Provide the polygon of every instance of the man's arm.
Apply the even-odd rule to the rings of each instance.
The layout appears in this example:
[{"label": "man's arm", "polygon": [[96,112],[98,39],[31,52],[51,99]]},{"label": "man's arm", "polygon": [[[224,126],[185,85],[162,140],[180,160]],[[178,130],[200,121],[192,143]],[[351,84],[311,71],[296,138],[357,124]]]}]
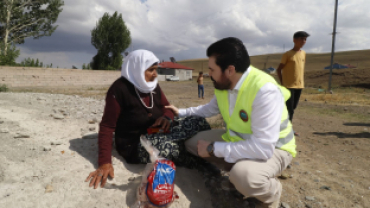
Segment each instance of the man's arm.
[{"label": "man's arm", "polygon": [[268,83],[263,86],[257,94],[252,107],[251,122],[252,134],[250,138],[243,138],[243,141],[229,143],[225,142],[214,142],[214,154],[218,157],[224,157],[226,162],[233,163],[241,159],[252,159],[267,160],[272,157],[276,144],[279,138],[281,117],[285,103],[284,98],[277,86],[271,83]]},{"label": "man's arm", "polygon": [[281,74],[283,67],[284,69],[285,64],[281,63],[280,64],[277,69],[277,74],[281,85],[283,85],[282,74],[282,72]]},{"label": "man's arm", "polygon": [[196,116],[203,117],[205,118],[214,116],[219,114],[220,112],[218,106],[216,97],[214,96],[211,101],[207,104],[196,107],[192,107],[184,109],[179,109],[179,117]]}]

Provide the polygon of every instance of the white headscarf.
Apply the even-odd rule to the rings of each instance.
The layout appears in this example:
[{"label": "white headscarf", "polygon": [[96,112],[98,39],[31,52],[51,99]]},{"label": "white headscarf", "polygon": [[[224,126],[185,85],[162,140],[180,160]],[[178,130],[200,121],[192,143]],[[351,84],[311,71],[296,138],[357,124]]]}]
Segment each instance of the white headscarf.
[{"label": "white headscarf", "polygon": [[145,71],[155,63],[159,63],[159,59],[151,52],[146,50],[136,50],[129,53],[128,57],[125,57],[121,72],[122,76],[132,83],[140,92],[145,93],[150,93],[156,88],[158,81],[157,79],[151,82],[146,82],[145,77]]}]

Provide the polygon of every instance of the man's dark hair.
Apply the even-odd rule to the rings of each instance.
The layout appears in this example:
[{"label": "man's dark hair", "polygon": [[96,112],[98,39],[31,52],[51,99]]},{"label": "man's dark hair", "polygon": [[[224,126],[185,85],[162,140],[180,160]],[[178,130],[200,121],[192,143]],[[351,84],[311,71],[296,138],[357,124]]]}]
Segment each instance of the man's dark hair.
[{"label": "man's dark hair", "polygon": [[293,38],[295,39],[296,38],[304,37],[308,37],[311,35],[304,31],[299,31],[295,33],[294,34]]},{"label": "man's dark hair", "polygon": [[202,70],[200,73],[199,71],[199,75],[202,75],[203,74]]},{"label": "man's dark hair", "polygon": [[216,64],[221,67],[222,73],[231,65],[235,66],[236,72],[244,73],[250,65],[250,59],[247,50],[244,45],[242,41],[237,38],[232,37],[228,37],[220,40],[210,45],[207,50],[207,57],[216,56]]}]

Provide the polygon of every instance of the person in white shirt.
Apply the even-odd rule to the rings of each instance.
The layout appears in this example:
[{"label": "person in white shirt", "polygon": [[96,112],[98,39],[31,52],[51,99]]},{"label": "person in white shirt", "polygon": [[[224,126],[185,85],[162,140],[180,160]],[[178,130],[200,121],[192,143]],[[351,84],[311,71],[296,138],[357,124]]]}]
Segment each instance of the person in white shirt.
[{"label": "person in white shirt", "polygon": [[174,106],[166,106],[175,112],[180,117],[192,116],[209,117],[221,114],[226,125],[226,130],[219,129],[200,132],[185,143],[187,150],[191,153],[207,160],[221,164],[226,163],[232,166],[229,179],[236,189],[245,196],[258,199],[257,207],[263,207],[274,208],[279,206],[279,202],[283,187],[277,178],[288,165],[296,154],[296,148],[294,134],[285,103],[291,93],[285,88],[280,86],[272,77],[250,65],[250,58],[244,45],[239,39],[230,37],[220,40],[212,44],[207,50],[209,73],[215,88],[215,96],[208,104],[196,107],[192,107],[185,109],[179,109]]}]

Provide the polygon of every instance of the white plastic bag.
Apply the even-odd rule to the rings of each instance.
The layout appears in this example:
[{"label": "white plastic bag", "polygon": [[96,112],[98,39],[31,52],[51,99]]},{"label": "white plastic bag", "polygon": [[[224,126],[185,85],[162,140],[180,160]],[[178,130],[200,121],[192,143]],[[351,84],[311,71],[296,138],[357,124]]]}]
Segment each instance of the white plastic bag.
[{"label": "white plastic bag", "polygon": [[146,136],[141,136],[140,140],[143,147],[146,149],[150,156],[151,163],[148,163],[145,168],[142,175],[142,180],[137,190],[137,201],[133,208],[155,208],[159,207],[164,208],[168,208],[172,204],[175,199],[178,199],[178,195],[174,190],[174,181],[176,168],[173,162],[164,158],[159,157],[159,150],[152,146],[150,142],[144,137]]}]

